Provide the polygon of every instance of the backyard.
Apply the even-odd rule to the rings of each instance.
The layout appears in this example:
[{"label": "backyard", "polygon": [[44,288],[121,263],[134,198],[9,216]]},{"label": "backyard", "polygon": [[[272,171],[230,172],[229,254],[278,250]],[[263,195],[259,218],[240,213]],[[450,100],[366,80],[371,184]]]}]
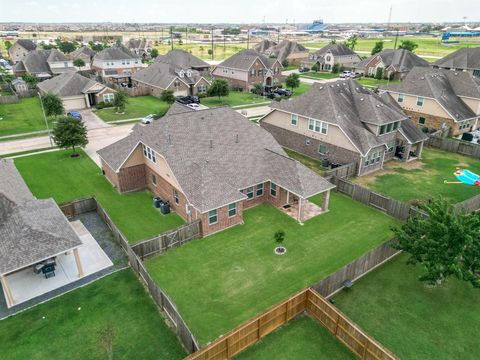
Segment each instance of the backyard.
[{"label": "backyard", "polygon": [[445,360],[452,359],[478,359],[480,344],[478,340],[478,328],[480,328],[480,313],[477,308],[480,301],[480,290],[473,288],[470,284],[454,279],[449,279],[444,285],[437,287],[428,286],[417,279],[422,273],[420,266],[406,265],[407,256],[401,255],[388,263],[356,282],[351,289],[341,292],[334,297],[336,306],[367,332],[402,359],[422,360],[427,359]]},{"label": "backyard", "polygon": [[[187,244],[146,261],[147,268],[154,279],[173,299],[184,319],[199,341],[204,344],[214,339],[297,291],[318,281],[361,255],[392,237],[391,226],[397,224],[396,220],[375,210],[338,193],[331,193],[330,212],[308,220],[302,225],[273,206],[264,204],[244,212],[244,224]],[[286,234],[285,245],[288,251],[284,256],[275,256],[273,234],[281,228]],[[313,197],[312,202],[321,203],[321,197]]]},{"label": "backyard", "polygon": [[73,200],[94,195],[109,214],[114,222],[128,239],[131,243],[154,236],[165,231],[183,224],[183,219],[176,214],[162,215],[152,204],[152,195],[146,191],[135,192],[126,194],[119,194],[102,174],[100,169],[84,152],[80,151],[81,156],[77,158],[70,158],[71,151],[57,151],[19,158],[14,160],[15,164],[32,192],[38,199],[53,197],[56,202],[60,204]]},{"label": "backyard", "polygon": [[95,112],[100,118],[106,122],[121,120],[142,118],[143,117],[150,114],[156,114],[162,116],[165,114],[169,107],[167,103],[153,96],[139,96],[137,97],[128,97],[128,101],[125,108],[125,112],[122,114],[116,114],[116,109],[113,107],[96,110]]},{"label": "backyard", "polygon": [[339,341],[332,336],[318,321],[306,315],[300,315],[292,320],[234,358],[237,360],[247,360],[252,359],[267,360],[271,359],[282,360],[296,359],[309,360],[338,360],[355,359],[354,355]]},{"label": "backyard", "polygon": [[300,162],[321,176],[323,176],[326,169],[321,165],[320,161],[317,160],[291,150],[284,148],[285,152],[287,153],[289,157],[294,159]]},{"label": "backyard", "polygon": [[0,352],[3,360],[29,359],[33,360],[56,359],[107,359],[106,351],[99,346],[98,332],[110,326],[114,329],[113,348],[115,359],[182,359],[186,354],[174,334],[168,327],[152,301],[131,270],[123,270],[86,286],[25,311],[7,319],[0,321]]},{"label": "backyard", "polygon": [[480,167],[480,160],[458,154],[430,148],[424,148],[421,160],[414,161],[407,163],[403,163],[393,160],[386,163],[383,170],[374,173],[370,175],[360,177],[353,180],[354,182],[401,201],[423,200],[428,199],[434,196],[441,196],[453,203],[460,202],[476,195],[480,194],[478,187],[461,184],[445,184],[443,180],[452,181],[457,181],[453,173],[457,167],[467,168],[478,174]]},{"label": "backyard", "polygon": [[363,78],[356,79],[356,81],[365,86],[370,87],[377,87],[381,85],[393,84],[397,84],[401,82],[396,80],[389,81],[391,80],[383,79],[379,80],[374,78],[368,77],[361,77]]}]

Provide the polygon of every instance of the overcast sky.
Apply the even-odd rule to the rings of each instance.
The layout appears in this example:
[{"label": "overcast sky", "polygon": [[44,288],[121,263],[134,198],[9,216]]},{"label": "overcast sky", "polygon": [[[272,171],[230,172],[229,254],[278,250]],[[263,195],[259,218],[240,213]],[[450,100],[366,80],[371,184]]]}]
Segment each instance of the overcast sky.
[{"label": "overcast sky", "polygon": [[251,23],[272,22],[283,23],[288,19],[289,23],[310,22],[315,19],[324,19],[325,23],[352,22],[386,22],[391,4],[392,8],[392,22],[462,22],[465,15],[468,21],[480,21],[480,0],[395,0],[391,1],[373,0],[262,0],[116,0],[0,0],[0,22],[136,22],[185,23]]}]

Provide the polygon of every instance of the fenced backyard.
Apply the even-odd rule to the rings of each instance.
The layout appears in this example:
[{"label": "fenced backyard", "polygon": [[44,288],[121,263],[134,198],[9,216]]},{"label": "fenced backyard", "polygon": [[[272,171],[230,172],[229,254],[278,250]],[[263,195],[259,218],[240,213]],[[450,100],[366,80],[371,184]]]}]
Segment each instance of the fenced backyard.
[{"label": "fenced backyard", "polygon": [[472,143],[462,141],[455,139],[445,138],[434,136],[430,136],[425,145],[447,151],[476,158],[480,158],[480,145]]},{"label": "fenced backyard", "polygon": [[340,178],[347,178],[352,177],[357,175],[357,169],[358,171],[357,164],[355,163],[349,163],[333,169],[327,170],[325,171],[324,176],[324,177],[329,178],[327,177],[334,176]]}]

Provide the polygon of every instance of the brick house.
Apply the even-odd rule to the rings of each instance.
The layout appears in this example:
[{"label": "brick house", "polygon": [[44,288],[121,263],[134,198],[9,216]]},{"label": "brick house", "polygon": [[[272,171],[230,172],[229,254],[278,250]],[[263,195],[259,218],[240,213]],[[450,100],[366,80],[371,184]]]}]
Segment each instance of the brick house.
[{"label": "brick house", "polygon": [[325,84],[315,84],[309,92],[287,101],[273,102],[271,111],[260,120],[260,126],[269,131],[282,146],[323,162],[342,164],[355,163],[358,177],[382,168],[385,161],[396,157],[404,161],[410,161],[421,157],[424,142],[427,138],[408,118],[388,95],[380,96],[362,86],[352,79]]},{"label": "brick house", "polygon": [[186,70],[189,69],[197,71],[203,76],[210,74],[210,64],[195,56],[186,51],[179,49],[174,49],[163,55],[159,55],[155,58],[155,62],[159,62],[171,64],[176,66],[177,68]]},{"label": "brick house", "polygon": [[[293,159],[289,158],[281,147],[270,134],[230,108],[218,108],[194,111],[175,103],[163,119],[147,126],[136,125],[129,136],[98,151],[105,176],[120,192],[128,192],[147,188],[156,195],[170,202],[172,208],[187,221],[201,219],[203,235],[207,235],[235,225],[243,223],[243,210],[261,203],[272,203],[301,222],[328,210],[329,194],[334,185]],[[324,194],[321,208],[307,200],[315,194]]]},{"label": "brick house", "polygon": [[47,79],[53,76],[67,72],[75,72],[76,70],[71,59],[67,58],[65,54],[56,49],[50,49],[48,50],[33,50],[28,53],[23,60],[18,61],[15,65],[13,69],[14,74],[19,77],[29,74],[35,76],[40,80]]},{"label": "brick house", "polygon": [[479,127],[478,120],[480,116],[480,80],[469,72],[427,68],[415,66],[400,84],[391,84],[381,88],[388,92],[397,102],[405,112],[419,128],[440,129],[448,127],[451,136],[456,136],[474,130]]},{"label": "brick house", "polygon": [[85,62],[85,66],[77,69],[86,71],[91,70],[92,60],[93,62],[93,57],[95,56],[96,52],[90,48],[86,46],[82,46],[71,53],[70,52],[69,57],[72,61],[76,59],[81,59]]},{"label": "brick house", "polygon": [[233,55],[216,66],[212,72],[212,76],[217,79],[223,79],[227,80],[233,89],[240,89],[245,91],[249,91],[253,88],[255,84],[260,84],[264,86],[273,86],[281,84],[282,80],[281,70],[282,66],[279,60],[267,57],[253,49],[245,50]]},{"label": "brick house", "polygon": [[15,64],[24,59],[30,51],[36,50],[36,45],[33,41],[26,39],[18,39],[8,50],[9,57],[13,64]]},{"label": "brick house", "polygon": [[346,69],[353,69],[361,60],[360,56],[351,49],[342,44],[329,44],[309,55],[300,62],[302,66],[307,67],[311,69],[314,65],[318,65],[318,71],[326,71],[331,72],[335,63]]},{"label": "brick house", "polygon": [[465,71],[470,73],[475,76],[480,77],[480,47],[474,47],[470,48],[462,48],[440,59],[433,63],[433,68],[438,68],[448,70]]}]

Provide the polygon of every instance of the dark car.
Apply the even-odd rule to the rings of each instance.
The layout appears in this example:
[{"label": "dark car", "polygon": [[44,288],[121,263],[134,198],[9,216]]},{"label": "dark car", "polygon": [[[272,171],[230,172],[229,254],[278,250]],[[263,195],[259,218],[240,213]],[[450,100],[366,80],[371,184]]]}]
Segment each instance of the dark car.
[{"label": "dark car", "polygon": [[82,118],[81,114],[79,112],[75,111],[71,111],[67,113],[67,116],[74,118],[79,119],[81,120]]},{"label": "dark car", "polygon": [[177,96],[176,99],[176,101],[180,103],[185,105],[192,104],[192,103],[199,104],[200,102],[200,101],[199,97],[195,96]]},{"label": "dark car", "polygon": [[275,92],[272,92],[266,95],[266,97],[270,99],[277,99],[281,97],[281,95]]},{"label": "dark car", "polygon": [[286,97],[290,97],[292,94],[292,92],[290,90],[286,89],[279,88],[274,91],[274,92],[279,95],[282,96]]},{"label": "dark car", "polygon": [[311,70],[307,67],[301,67],[297,70],[301,73],[302,73],[310,71]]}]

